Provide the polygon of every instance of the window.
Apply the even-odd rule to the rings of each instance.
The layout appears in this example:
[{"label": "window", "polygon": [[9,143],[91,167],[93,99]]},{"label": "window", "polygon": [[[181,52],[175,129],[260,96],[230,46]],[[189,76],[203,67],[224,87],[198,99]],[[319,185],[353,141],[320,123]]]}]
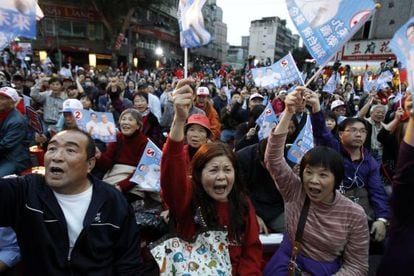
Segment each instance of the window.
[{"label": "window", "polygon": [[393,8],[394,6],[394,2],[392,1],[388,3],[388,8]]},{"label": "window", "polygon": [[55,24],[54,20],[53,20],[49,18],[44,18],[41,22],[41,23],[43,26],[44,31],[46,36],[54,36],[55,34]]},{"label": "window", "polygon": [[81,22],[72,22],[72,36],[77,37],[87,37],[87,25]]},{"label": "window", "polygon": [[58,35],[63,36],[71,36],[72,32],[71,26],[71,22],[67,21],[59,21],[57,22],[58,30]]}]

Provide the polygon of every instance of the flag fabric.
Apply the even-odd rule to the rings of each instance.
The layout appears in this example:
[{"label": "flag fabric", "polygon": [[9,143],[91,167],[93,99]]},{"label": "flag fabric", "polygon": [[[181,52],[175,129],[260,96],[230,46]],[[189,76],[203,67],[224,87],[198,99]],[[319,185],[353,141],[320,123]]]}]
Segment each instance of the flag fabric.
[{"label": "flag fabric", "polygon": [[290,161],[294,163],[299,164],[305,153],[309,150],[314,147],[314,142],[312,126],[310,116],[307,116],[307,120],[306,123],[304,127],[299,134],[295,141],[290,148],[288,152],[287,157]]},{"label": "flag fabric", "polygon": [[366,72],[364,73],[363,84],[363,88],[364,92],[369,93],[372,91],[373,87],[376,87],[376,81],[374,80],[369,80],[369,76],[372,75],[372,72]]},{"label": "flag fabric", "polygon": [[338,72],[335,72],[337,73],[331,75],[331,76],[326,83],[323,88],[322,91],[325,92],[332,94],[333,94],[337,86],[339,80],[339,84],[340,82],[340,77]]},{"label": "flag fabric", "polygon": [[221,79],[219,75],[218,77],[214,78],[213,81],[216,87],[216,88],[220,89],[221,87]]},{"label": "flag fabric", "polygon": [[320,65],[325,65],[334,55],[355,33],[362,26],[375,10],[375,3],[371,0],[286,0],[288,11],[291,18],[304,42],[309,52]]},{"label": "flag fabric", "polygon": [[0,2],[0,50],[4,48],[12,41],[17,37],[23,37],[32,39],[36,38],[36,13],[37,1],[33,0],[23,1],[19,1],[5,0]]},{"label": "flag fabric", "polygon": [[389,45],[393,52],[401,63],[402,67],[407,69],[407,80],[410,87],[414,87],[414,17],[412,17],[396,32]]},{"label": "flag fabric", "polygon": [[270,89],[286,84],[295,83],[295,82],[299,84],[304,85],[302,75],[299,71],[294,60],[290,52],[289,54],[284,57],[272,65],[265,67],[255,68],[251,70],[256,87],[262,87]]},{"label": "flag fabric", "polygon": [[160,165],[162,154],[162,152],[149,138],[148,141],[134,174],[130,180],[132,182],[136,184],[139,190],[151,192],[160,192]]},{"label": "flag fabric", "polygon": [[208,44],[211,40],[211,36],[209,32],[205,29],[204,25],[204,21],[202,13],[202,8],[206,1],[207,0],[180,0],[178,10],[178,19],[180,34],[180,43],[182,48],[192,48],[202,46]]},{"label": "flag fabric", "polygon": [[256,125],[259,127],[258,136],[259,140],[262,140],[268,137],[271,131],[279,122],[279,120],[274,111],[272,106],[270,102],[269,102],[266,107],[262,114],[258,117],[256,121]]}]

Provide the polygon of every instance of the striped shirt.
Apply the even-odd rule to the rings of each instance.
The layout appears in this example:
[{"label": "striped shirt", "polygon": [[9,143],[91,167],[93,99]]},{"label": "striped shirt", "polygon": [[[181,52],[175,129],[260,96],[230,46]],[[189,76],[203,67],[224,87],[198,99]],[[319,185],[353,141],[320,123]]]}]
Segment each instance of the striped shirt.
[{"label": "striped shirt", "polygon": [[[341,269],[334,275],[366,275],[368,270],[368,261],[369,233],[367,219],[363,208],[336,191],[335,198],[332,203],[313,202],[311,201],[303,236],[301,254],[316,261],[332,261],[342,256],[342,264]],[[300,178],[293,172],[284,159],[284,146],[286,138],[286,134],[275,135],[271,134],[269,137],[268,145],[266,150],[265,159],[266,166],[277,186],[285,202],[285,218],[289,240],[293,243],[294,240],[301,211],[306,195]]]}]

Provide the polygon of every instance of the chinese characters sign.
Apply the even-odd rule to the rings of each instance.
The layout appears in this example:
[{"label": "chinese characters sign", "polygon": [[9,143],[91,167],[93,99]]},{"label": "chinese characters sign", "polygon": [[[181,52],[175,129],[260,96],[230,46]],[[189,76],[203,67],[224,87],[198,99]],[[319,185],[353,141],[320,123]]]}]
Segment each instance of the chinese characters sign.
[{"label": "chinese characters sign", "polygon": [[384,60],[388,58],[393,58],[394,56],[389,46],[390,40],[388,39],[384,39],[380,40],[374,40],[352,41],[348,42],[344,47],[342,55],[342,60]]}]

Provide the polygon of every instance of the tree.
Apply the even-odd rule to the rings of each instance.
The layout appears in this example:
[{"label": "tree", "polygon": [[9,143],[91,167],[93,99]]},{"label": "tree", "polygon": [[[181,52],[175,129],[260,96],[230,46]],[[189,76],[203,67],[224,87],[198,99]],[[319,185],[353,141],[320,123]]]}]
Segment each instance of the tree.
[{"label": "tree", "polygon": [[117,55],[120,49],[116,49],[116,41],[119,35],[120,34],[124,34],[133,22],[134,11],[138,8],[143,9],[147,9],[151,6],[155,6],[162,3],[162,0],[127,0],[129,1],[121,0],[87,0],[83,2],[87,5],[92,5],[102,18],[102,22],[106,30],[105,35],[105,39],[108,43],[108,48],[111,49],[112,55],[112,61],[113,65],[117,66]]},{"label": "tree", "polygon": [[304,61],[307,59],[312,59],[312,57],[307,50],[306,47],[301,47],[293,50],[292,55],[294,58],[297,64],[298,69],[302,71],[307,69],[307,63]]}]

